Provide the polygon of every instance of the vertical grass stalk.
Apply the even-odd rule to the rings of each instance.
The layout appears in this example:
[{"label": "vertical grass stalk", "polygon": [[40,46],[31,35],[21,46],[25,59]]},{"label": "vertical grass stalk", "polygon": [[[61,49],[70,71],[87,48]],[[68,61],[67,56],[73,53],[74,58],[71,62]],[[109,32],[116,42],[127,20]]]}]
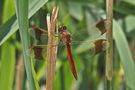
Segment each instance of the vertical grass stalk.
[{"label": "vertical grass stalk", "polygon": [[16,73],[16,83],[15,81],[16,88],[15,86],[16,90],[22,90],[22,84],[23,86],[22,82],[23,83],[22,81],[24,80],[24,66],[23,59],[22,55],[21,55],[18,60],[17,68]]},{"label": "vertical grass stalk", "polygon": [[105,26],[106,26],[107,33],[106,36],[107,40],[109,43],[109,47],[106,52],[106,68],[105,66],[106,70],[106,90],[112,90],[113,86],[112,88],[112,84],[113,70],[113,39],[112,26],[113,12],[113,0],[106,0],[106,17],[107,21]]},{"label": "vertical grass stalk", "polygon": [[30,58],[27,54],[26,51],[29,49],[30,45],[28,33],[28,26],[29,28],[28,19],[28,0],[15,0],[16,7],[17,21],[18,19],[19,29],[20,34],[23,47],[23,51],[24,61],[26,72],[29,84],[30,90],[37,90],[36,86],[34,82],[34,79],[32,73]]},{"label": "vertical grass stalk", "polygon": [[107,32],[106,36],[107,40],[109,43],[109,47],[106,52],[106,74],[107,80],[111,81],[112,80],[113,72],[113,37],[112,33],[113,35],[112,30],[112,25],[113,11],[113,0],[106,0],[106,16],[107,20],[106,25]]},{"label": "vertical grass stalk", "polygon": [[58,11],[58,7],[54,7],[53,10],[52,15],[50,20],[50,14],[47,15],[47,19],[48,33],[48,47],[47,52],[48,50],[47,55],[48,53],[47,62],[47,67],[46,82],[46,90],[53,90],[53,86],[54,78],[55,70],[57,55],[57,45],[56,45],[58,41],[58,39],[54,39],[55,26],[57,21]]}]

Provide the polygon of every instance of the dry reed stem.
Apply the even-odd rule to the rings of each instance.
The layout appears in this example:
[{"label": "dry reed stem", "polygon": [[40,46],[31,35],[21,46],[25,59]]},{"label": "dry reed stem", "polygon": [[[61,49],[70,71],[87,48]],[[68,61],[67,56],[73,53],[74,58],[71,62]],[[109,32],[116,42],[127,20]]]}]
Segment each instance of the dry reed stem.
[{"label": "dry reed stem", "polygon": [[16,85],[15,89],[16,88],[15,90],[22,90],[22,86],[23,84],[22,83],[24,82],[22,82],[24,78],[24,65],[23,58],[22,54],[19,58],[17,66],[16,75],[16,83],[15,81]]},{"label": "dry reed stem", "polygon": [[52,17],[51,15],[51,19],[50,21],[50,16],[48,13],[47,18],[48,33],[48,50],[47,48],[48,54],[47,52],[48,56],[47,61],[47,66],[46,81],[46,90],[53,90],[53,86],[54,78],[55,70],[57,55],[57,44],[55,47],[54,44],[59,41],[56,41],[59,39],[55,39],[54,41],[54,35],[53,37],[54,33],[54,30],[56,25],[58,13],[58,7],[57,6],[53,8]]},{"label": "dry reed stem", "polygon": [[113,0],[106,0],[106,16],[107,20],[106,25],[107,34],[106,35],[107,41],[108,41],[110,46],[109,47],[106,52],[106,74],[107,80],[111,80],[110,81],[112,80],[113,72],[113,37],[112,33],[113,35],[112,30],[112,26],[113,12]]}]

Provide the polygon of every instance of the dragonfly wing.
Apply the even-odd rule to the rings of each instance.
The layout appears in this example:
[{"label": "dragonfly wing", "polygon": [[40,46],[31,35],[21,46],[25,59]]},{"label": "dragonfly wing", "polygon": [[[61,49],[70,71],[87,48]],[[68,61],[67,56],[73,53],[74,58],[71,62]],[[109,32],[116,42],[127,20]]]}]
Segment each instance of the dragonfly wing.
[{"label": "dragonfly wing", "polygon": [[66,48],[68,56],[70,67],[74,76],[76,80],[78,79],[75,67],[74,63],[71,52],[70,44],[68,42],[66,45]]},{"label": "dragonfly wing", "polygon": [[47,46],[48,45],[35,45],[31,46],[28,50],[26,50],[27,55],[32,58],[38,60],[44,60],[46,56],[46,54],[47,48],[46,50]]},{"label": "dragonfly wing", "polygon": [[46,38],[48,37],[47,33],[48,35],[47,31],[41,28],[34,25],[28,30],[28,31],[30,35],[31,36],[37,40],[41,41],[42,42],[47,41]]},{"label": "dragonfly wing", "polygon": [[34,54],[36,59],[43,59],[43,54],[42,56],[43,50],[43,48],[38,46],[32,46],[31,49],[33,49]]},{"label": "dragonfly wing", "polygon": [[96,26],[99,30],[101,33],[102,36],[106,31],[105,24],[107,20],[105,19],[103,19],[99,21],[96,25]]}]

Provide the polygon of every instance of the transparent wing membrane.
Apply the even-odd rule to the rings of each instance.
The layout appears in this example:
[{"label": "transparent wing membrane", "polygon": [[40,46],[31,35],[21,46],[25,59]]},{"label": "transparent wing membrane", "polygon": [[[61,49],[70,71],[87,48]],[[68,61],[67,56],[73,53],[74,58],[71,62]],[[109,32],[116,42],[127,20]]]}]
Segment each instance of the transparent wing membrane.
[{"label": "transparent wing membrane", "polygon": [[[89,50],[93,52],[93,53],[98,52],[94,50],[102,51],[103,50],[95,47],[98,46],[99,48],[99,44],[101,48],[104,47],[102,43],[106,40],[106,35],[105,37],[106,33],[104,32],[106,32],[104,28],[106,26],[102,25],[100,25],[106,21],[104,20],[101,21],[96,24],[92,25],[90,29],[89,28],[90,35],[84,39],[80,37],[77,36],[78,34],[82,34],[83,32],[84,31],[74,33],[73,35],[72,33],[72,40],[71,47],[75,47],[75,52],[80,53],[85,52],[83,51]],[[39,41],[38,44],[39,45],[35,45],[31,46],[31,48],[27,51],[29,56],[31,56],[33,58],[39,59],[39,60],[44,58],[48,55],[46,55],[47,51],[48,35],[47,31],[38,27],[33,25],[32,28],[29,29],[30,36],[31,36],[35,39]],[[54,46],[58,45],[59,48],[63,47],[64,46],[65,46],[61,40],[61,38],[59,38],[60,41],[56,44],[51,45]],[[55,36],[54,34],[54,40],[56,36],[57,37],[58,37],[57,33]],[[92,33],[96,33],[97,34],[92,34]],[[85,34],[85,29],[84,32]],[[80,36],[82,35],[78,35]],[[86,33],[87,35],[87,32]]]}]

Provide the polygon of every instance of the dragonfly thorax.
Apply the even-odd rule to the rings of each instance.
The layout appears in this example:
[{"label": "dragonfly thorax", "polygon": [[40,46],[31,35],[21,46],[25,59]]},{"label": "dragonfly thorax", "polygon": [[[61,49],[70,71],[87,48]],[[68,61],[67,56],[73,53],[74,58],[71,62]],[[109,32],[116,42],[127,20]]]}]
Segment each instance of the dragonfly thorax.
[{"label": "dragonfly thorax", "polygon": [[64,44],[68,44],[66,43],[71,44],[72,40],[72,38],[69,32],[67,31],[65,31],[61,33],[61,37]]}]

